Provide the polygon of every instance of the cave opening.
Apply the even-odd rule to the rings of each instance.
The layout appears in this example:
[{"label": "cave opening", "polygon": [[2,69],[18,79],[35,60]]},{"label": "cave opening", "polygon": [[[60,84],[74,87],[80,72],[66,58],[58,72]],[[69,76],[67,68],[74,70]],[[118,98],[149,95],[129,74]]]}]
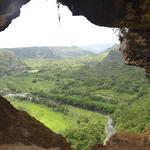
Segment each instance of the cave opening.
[{"label": "cave opening", "polygon": [[[81,16],[73,16],[70,10],[65,6],[61,5],[58,11],[57,5],[55,0],[49,1],[44,1],[40,0],[36,1],[34,0],[24,6],[21,10],[21,14],[17,19],[13,20],[9,27],[4,31],[6,32],[1,32],[0,36],[1,44],[1,48],[14,47],[20,47],[43,46],[70,46],[74,45],[81,46],[103,44],[110,45],[105,47],[107,48],[117,43],[119,43],[118,38],[116,33],[116,36],[112,28],[100,27],[93,24],[88,21],[85,17]],[[58,19],[60,14],[60,20]]]},{"label": "cave opening", "polygon": [[[118,51],[118,38],[114,31],[115,29],[97,26],[91,23],[83,16],[72,16],[72,14],[67,7],[60,5],[59,10],[56,1],[33,0],[21,8],[21,13],[19,18],[14,19],[7,29],[0,33],[1,47],[0,52],[0,56],[7,59],[1,59],[1,66],[3,70],[1,73],[1,81],[0,94],[6,98],[19,110],[27,112],[53,131],[66,137],[66,138],[74,149],[79,150],[87,149],[90,145],[108,140],[110,136],[116,132],[112,125],[112,120],[109,115],[113,108],[103,108],[101,102],[96,102],[98,99],[102,99],[105,106],[105,96],[99,96],[95,94],[92,94],[93,88],[96,93],[101,82],[105,86],[103,80],[104,76],[96,83],[97,73],[97,66],[101,61],[113,49]],[[95,105],[93,105],[87,102],[91,99],[95,99]],[[84,142],[77,138],[85,138]],[[90,70],[86,73],[86,67]],[[91,68],[95,68],[93,74]],[[91,76],[95,76],[93,80]],[[89,83],[87,79],[91,80]],[[101,72],[104,68],[103,65]],[[89,131],[88,135],[85,134]]]},{"label": "cave opening", "polygon": [[[71,145],[74,150],[87,150],[92,144],[102,143],[107,144],[107,141],[117,132],[123,131],[136,133],[143,132],[149,121],[149,91],[150,89],[143,70],[136,67],[124,65],[122,55],[123,51],[125,63],[134,65],[137,63],[133,61],[131,48],[145,47],[145,41],[141,39],[143,32],[139,32],[139,30],[127,29],[121,26],[121,34],[120,38],[122,51],[119,51],[118,38],[114,33],[112,28],[101,27],[91,24],[84,16],[73,16],[66,6],[59,5],[54,1],[33,0],[21,9],[21,14],[19,18],[14,20],[5,32],[0,32],[0,66],[1,70],[0,77],[0,94],[9,100],[20,111],[16,111],[10,104],[3,102],[3,98],[1,98],[0,106],[2,114],[6,114],[10,121],[3,119],[4,124],[0,124],[0,132],[5,138],[0,140],[1,144],[13,144],[15,140],[28,145],[36,145],[45,148],[51,147],[57,149],[71,150],[64,139],[52,133],[47,135],[48,130],[35,121],[32,129],[28,128],[32,123],[31,118],[26,121],[26,111],[53,131],[64,136]],[[54,137],[55,140],[51,143],[39,141],[38,137],[41,134],[44,139]],[[79,10],[82,12],[81,7],[74,9],[70,4],[69,7],[74,15],[80,15]],[[133,49],[137,59],[141,64],[141,57],[135,49]],[[146,48],[144,55],[146,59],[145,63],[148,67],[147,61],[149,58]],[[97,145],[92,148],[98,149],[103,145]],[[117,19],[119,19],[125,13],[121,13]],[[91,15],[88,19],[94,22],[96,18],[90,19]],[[25,121],[24,129],[22,128],[23,120]],[[9,8],[14,11],[13,5]],[[12,139],[11,134],[17,137]],[[140,45],[134,45],[140,41]],[[124,141],[127,135],[123,135]],[[38,135],[36,138],[35,136],[36,131]],[[31,136],[35,137],[31,141]],[[109,24],[110,22],[103,19]],[[8,12],[6,16],[10,16]],[[2,107],[6,105],[6,109]],[[14,119],[17,115],[18,119]],[[60,141],[63,141],[61,146]],[[37,130],[42,128],[39,132]],[[38,148],[33,146],[36,150]],[[103,5],[106,5],[107,1]]]}]

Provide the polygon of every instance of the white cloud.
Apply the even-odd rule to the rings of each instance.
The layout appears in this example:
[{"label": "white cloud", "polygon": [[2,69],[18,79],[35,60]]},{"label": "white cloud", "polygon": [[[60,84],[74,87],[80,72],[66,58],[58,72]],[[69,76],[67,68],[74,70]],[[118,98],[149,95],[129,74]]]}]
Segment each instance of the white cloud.
[{"label": "white cloud", "polygon": [[112,29],[97,26],[91,23],[85,18],[81,16],[76,17],[71,15],[71,13],[68,9],[67,7],[63,6],[60,7],[60,16],[61,14],[60,27],[59,25],[58,12],[56,2],[55,0],[32,0],[31,2],[26,5],[21,9],[21,13],[20,17],[14,20],[13,21],[11,25],[5,31],[0,33],[0,47],[10,47],[31,46],[35,46],[62,45],[86,45],[95,44],[114,43],[118,42],[117,37],[112,30]]}]

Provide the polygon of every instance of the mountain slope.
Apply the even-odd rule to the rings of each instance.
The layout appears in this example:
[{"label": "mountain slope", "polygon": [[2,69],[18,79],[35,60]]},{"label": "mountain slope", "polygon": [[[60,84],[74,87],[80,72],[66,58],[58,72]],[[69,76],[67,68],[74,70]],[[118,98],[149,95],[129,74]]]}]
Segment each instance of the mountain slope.
[{"label": "mountain slope", "polygon": [[0,71],[1,70],[0,72],[0,76],[8,75],[12,75],[18,73],[24,72],[28,69],[30,68],[19,59],[15,56],[15,54],[11,52],[6,50],[0,49]]},{"label": "mountain slope", "polygon": [[[149,85],[145,77],[143,70],[139,68],[125,65],[121,57],[120,51],[116,48],[113,47],[109,52],[108,55],[99,60],[100,56],[96,56],[84,57],[84,61],[78,58],[66,60],[56,61],[58,60],[48,62],[37,69],[40,71],[36,73],[30,73],[24,74],[20,76],[13,77],[8,80],[0,79],[0,89],[3,93],[4,86],[8,91],[12,91],[12,90],[29,93],[34,97],[34,102],[47,104],[52,102],[51,100],[56,103],[60,103],[74,105],[72,106],[80,107],[94,111],[97,111],[106,114],[111,114],[113,118],[114,122],[116,126],[119,130],[127,130],[136,132],[138,131],[142,131],[149,122],[149,103],[150,95],[148,94],[150,91]],[[144,115],[146,117],[140,117]]]},{"label": "mountain slope", "polygon": [[54,52],[50,51],[48,47],[30,47],[26,48],[13,48],[8,50],[14,53],[21,59],[33,59],[36,58],[34,59],[42,58],[47,59],[51,59],[58,58],[52,53]]},{"label": "mountain slope", "polygon": [[82,48],[86,50],[95,54],[99,54],[103,52],[107,49],[113,46],[115,44],[109,43],[111,44],[97,44],[85,46],[81,46]]},{"label": "mountain slope", "polygon": [[80,48],[75,46],[69,47],[63,47],[59,46],[61,47],[32,47],[20,48],[16,48],[8,49],[11,51],[15,53],[19,58],[24,59],[37,59],[41,58],[46,59],[60,59],[76,57],[84,56],[88,56],[93,55],[93,53],[86,51]]}]

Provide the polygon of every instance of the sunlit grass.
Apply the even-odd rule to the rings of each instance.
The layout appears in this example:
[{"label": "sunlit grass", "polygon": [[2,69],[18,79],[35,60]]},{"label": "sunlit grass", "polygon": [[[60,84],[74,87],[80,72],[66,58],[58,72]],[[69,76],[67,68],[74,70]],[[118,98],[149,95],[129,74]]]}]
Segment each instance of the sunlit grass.
[{"label": "sunlit grass", "polygon": [[92,122],[101,121],[105,126],[106,118],[105,116],[98,113],[89,111],[82,109],[76,108],[71,106],[67,106],[67,107],[69,110],[70,111],[66,114],[62,114],[64,113],[54,111],[53,109],[46,106],[45,105],[37,104],[27,101],[22,101],[12,99],[11,102],[16,108],[23,110],[27,112],[41,122],[46,126],[56,132],[63,131],[68,128],[73,127],[75,127],[77,124],[77,120],[78,120],[84,117],[85,119],[86,117]]}]

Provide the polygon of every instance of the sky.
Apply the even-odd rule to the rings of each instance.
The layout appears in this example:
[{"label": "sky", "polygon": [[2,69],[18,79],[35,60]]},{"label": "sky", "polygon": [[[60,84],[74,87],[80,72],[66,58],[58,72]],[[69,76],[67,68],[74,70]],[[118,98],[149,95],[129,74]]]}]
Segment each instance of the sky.
[{"label": "sky", "polygon": [[[99,44],[103,44],[118,43],[118,37],[111,28],[100,27],[93,24],[88,21],[85,17],[81,16],[73,16],[67,7],[61,5],[59,10],[57,9],[56,0],[33,0],[21,8],[21,12],[20,17],[14,19],[9,27],[4,31],[0,33],[0,47],[3,48],[19,47],[42,46],[70,46],[75,45],[79,46]],[[60,23],[58,15],[60,12]]]}]

